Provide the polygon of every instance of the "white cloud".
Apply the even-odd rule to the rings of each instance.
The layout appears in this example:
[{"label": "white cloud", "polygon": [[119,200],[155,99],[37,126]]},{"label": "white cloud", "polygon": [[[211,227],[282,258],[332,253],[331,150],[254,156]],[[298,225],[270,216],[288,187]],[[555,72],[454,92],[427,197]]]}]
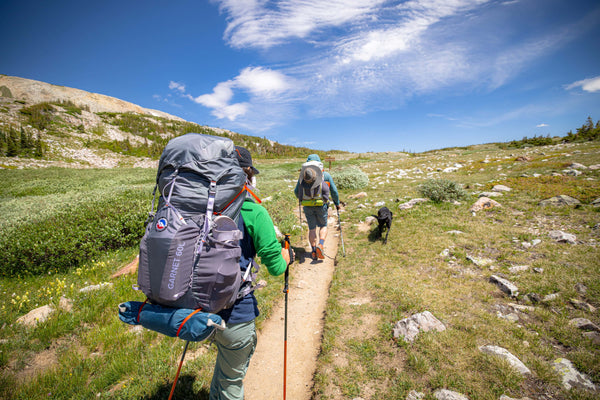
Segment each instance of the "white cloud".
[{"label": "white cloud", "polygon": [[276,71],[260,67],[252,68],[248,67],[243,70],[238,77],[235,78],[236,86],[249,90],[252,93],[256,95],[267,95],[285,91],[290,88],[287,78],[283,73]]},{"label": "white cloud", "polygon": [[179,82],[170,81],[169,85],[169,89],[179,91],[179,92],[184,93],[185,91],[185,85],[178,83]]},{"label": "white cloud", "polygon": [[[242,69],[238,75],[216,85],[212,92],[196,97],[186,94],[184,85],[173,82],[170,88],[206,107],[218,118],[226,118],[252,130],[274,125],[286,118],[301,118],[303,113],[316,116],[360,115],[374,110],[397,109],[418,95],[457,95],[483,90],[492,91],[507,84],[534,61],[550,53],[574,38],[581,32],[578,28],[587,24],[575,23],[569,26],[557,24],[545,30],[533,20],[526,29],[522,23],[527,17],[523,10],[528,5],[516,0],[496,2],[489,0],[214,0],[228,23],[223,37],[231,47],[258,50],[277,66],[253,66]],[[581,83],[583,89],[596,86]]]},{"label": "white cloud", "polygon": [[566,86],[566,89],[569,90],[579,87],[583,90],[589,92],[596,92],[600,91],[600,76],[595,77],[578,81]]},{"label": "white cloud", "polygon": [[214,88],[212,93],[194,97],[186,92],[184,85],[171,81],[169,88],[180,93],[184,97],[189,99],[208,108],[212,109],[212,114],[219,119],[227,119],[234,122],[238,117],[246,115],[252,103],[247,102],[231,103],[235,96],[235,90],[240,91],[248,94],[254,102],[260,103],[262,101],[271,99],[275,96],[285,92],[292,87],[283,73],[265,68],[259,67],[252,68],[248,67],[243,70],[238,76],[231,80],[219,83]]},{"label": "white cloud", "polygon": [[235,0],[214,0],[219,4],[221,11],[228,15],[228,25],[225,32],[225,38],[234,47],[248,47],[267,48],[281,44],[292,38],[304,39],[313,33],[325,28],[336,27],[351,23],[355,23],[369,17],[376,10],[388,0],[286,0],[269,2],[250,0],[245,1]]},{"label": "white cloud", "polygon": [[537,129],[538,128],[548,127],[550,125],[543,123],[536,125]]}]

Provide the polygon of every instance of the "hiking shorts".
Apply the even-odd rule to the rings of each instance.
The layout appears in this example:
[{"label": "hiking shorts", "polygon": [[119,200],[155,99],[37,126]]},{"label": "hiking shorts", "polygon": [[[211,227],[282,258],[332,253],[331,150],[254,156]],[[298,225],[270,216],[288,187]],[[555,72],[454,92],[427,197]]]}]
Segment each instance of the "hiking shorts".
[{"label": "hiking shorts", "polygon": [[324,204],[323,206],[308,206],[302,207],[308,224],[309,230],[314,230],[317,226],[320,228],[327,227],[328,211],[328,205]]},{"label": "hiking shorts", "polygon": [[243,380],[246,374],[250,360],[256,347],[257,342],[257,338],[254,319],[253,321],[235,324],[228,324],[224,331],[216,330],[214,342],[217,346],[218,352],[210,390],[209,400],[244,400],[244,395]]}]

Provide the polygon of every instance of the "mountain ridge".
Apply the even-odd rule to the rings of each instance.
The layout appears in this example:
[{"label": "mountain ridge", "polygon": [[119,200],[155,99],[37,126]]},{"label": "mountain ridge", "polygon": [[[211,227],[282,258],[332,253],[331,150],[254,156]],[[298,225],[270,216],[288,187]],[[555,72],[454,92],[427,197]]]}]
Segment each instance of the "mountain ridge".
[{"label": "mountain ridge", "polygon": [[5,87],[9,90],[13,98],[33,103],[61,101],[69,101],[81,106],[87,106],[91,112],[134,112],[140,114],[150,115],[180,121],[185,121],[184,119],[158,110],[150,109],[110,96],[69,87],[56,85],[40,81],[12,76],[0,75],[0,88]]}]

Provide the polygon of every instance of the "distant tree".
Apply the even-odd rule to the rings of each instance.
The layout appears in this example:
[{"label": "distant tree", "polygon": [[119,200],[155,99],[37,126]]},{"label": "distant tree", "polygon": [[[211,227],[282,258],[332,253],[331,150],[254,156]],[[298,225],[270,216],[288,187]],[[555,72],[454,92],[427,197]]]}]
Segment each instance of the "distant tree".
[{"label": "distant tree", "polygon": [[15,157],[19,155],[20,148],[19,147],[19,141],[17,138],[17,134],[15,130],[11,128],[8,135],[7,140],[7,148],[6,155],[9,157]]},{"label": "distant tree", "polygon": [[39,132],[38,134],[35,142],[35,146],[34,157],[37,158],[43,158],[43,145],[40,136]]}]

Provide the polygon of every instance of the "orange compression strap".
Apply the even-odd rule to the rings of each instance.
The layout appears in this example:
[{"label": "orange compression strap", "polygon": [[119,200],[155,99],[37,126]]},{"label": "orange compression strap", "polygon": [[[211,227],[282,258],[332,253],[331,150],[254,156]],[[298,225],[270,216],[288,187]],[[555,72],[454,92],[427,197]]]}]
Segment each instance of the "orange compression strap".
[{"label": "orange compression strap", "polygon": [[139,311],[138,309],[137,320],[136,318],[137,323],[139,323],[140,317],[141,312],[144,306],[148,301],[148,298],[146,298],[146,299],[140,307]]},{"label": "orange compression strap", "polygon": [[202,310],[200,309],[202,308],[198,308],[188,315],[183,321],[179,327],[176,334],[176,337],[179,337],[180,332],[182,328],[185,324],[192,316]]},{"label": "orange compression strap", "polygon": [[245,190],[249,192],[259,204],[262,203],[261,199],[251,190],[250,189],[246,184],[245,186]]}]

